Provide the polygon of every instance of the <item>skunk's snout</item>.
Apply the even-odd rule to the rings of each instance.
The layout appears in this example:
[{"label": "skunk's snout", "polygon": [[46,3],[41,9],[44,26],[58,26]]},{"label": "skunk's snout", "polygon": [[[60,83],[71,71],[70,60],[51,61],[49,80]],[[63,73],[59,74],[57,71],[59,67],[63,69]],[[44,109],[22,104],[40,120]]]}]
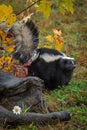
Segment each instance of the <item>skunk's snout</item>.
[{"label": "skunk's snout", "polygon": [[69,70],[74,70],[76,67],[76,60],[74,59],[70,59],[69,61],[68,59],[65,65],[65,68]]},{"label": "skunk's snout", "polygon": [[76,67],[76,60],[75,59],[71,61],[72,65],[72,68],[75,69]]}]

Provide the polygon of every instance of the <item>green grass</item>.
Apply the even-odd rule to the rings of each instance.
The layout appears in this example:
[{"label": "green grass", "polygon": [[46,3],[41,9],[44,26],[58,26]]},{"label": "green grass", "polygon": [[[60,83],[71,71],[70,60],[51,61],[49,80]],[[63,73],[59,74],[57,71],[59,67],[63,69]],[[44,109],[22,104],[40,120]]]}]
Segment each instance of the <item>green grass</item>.
[{"label": "green grass", "polygon": [[[77,106],[81,105],[82,102],[85,106],[87,102],[87,93],[86,89],[87,85],[87,81],[77,81],[79,82],[75,81],[72,81],[71,84],[66,87],[64,87],[59,90],[55,90],[51,92],[51,96],[55,98],[59,105],[61,102],[62,104],[66,102],[66,107],[73,107],[75,105],[79,105]],[[62,105],[62,107],[61,110],[63,107]]]},{"label": "green grass", "polygon": [[[49,125],[49,124],[45,126],[36,125],[36,127],[34,124],[28,125],[25,126],[25,125],[18,126],[15,130],[44,130],[44,129],[46,130],[50,129],[48,130],[59,130],[57,129],[62,130],[86,130],[87,126],[87,92],[86,90],[87,86],[87,82],[86,80],[82,81],[84,80],[73,80],[70,85],[67,86],[59,89],[59,90],[57,89],[53,91],[45,93],[45,98],[47,101],[50,107],[51,112],[52,111],[68,110],[69,111],[71,116],[71,120],[70,121],[56,124]],[[45,112],[49,112],[49,110],[47,111]],[[13,130],[14,130],[14,129],[10,129]]]},{"label": "green grass", "polygon": [[[71,84],[66,87],[64,87],[58,90],[55,90],[46,95],[46,98],[49,104],[51,104],[50,107],[53,111],[55,102],[56,104],[56,111],[64,110],[68,110],[70,112],[71,116],[71,121],[69,122],[70,124],[67,123],[68,127],[68,130],[73,130],[77,129],[82,130],[83,127],[84,129],[85,130],[86,130],[87,124],[86,125],[87,119],[87,90],[86,92],[87,85],[87,81],[85,80],[83,81],[72,81]],[[63,129],[62,127],[65,127],[63,126],[62,125],[61,123],[61,130],[62,129]]]}]

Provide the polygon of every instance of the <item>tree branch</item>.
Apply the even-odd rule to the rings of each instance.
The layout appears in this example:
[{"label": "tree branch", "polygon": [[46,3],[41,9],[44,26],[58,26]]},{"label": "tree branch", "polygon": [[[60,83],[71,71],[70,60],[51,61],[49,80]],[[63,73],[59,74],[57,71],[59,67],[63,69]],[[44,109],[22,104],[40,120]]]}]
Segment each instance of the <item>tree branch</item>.
[{"label": "tree branch", "polygon": [[1,106],[0,107],[0,122],[2,122],[6,121],[7,124],[14,125],[24,124],[28,124],[33,122],[34,123],[43,124],[52,123],[56,121],[56,122],[63,121],[68,121],[70,118],[70,114],[66,111],[54,112],[46,114],[34,113],[31,112],[30,114],[29,112],[18,115],[16,115],[12,112],[8,110]]},{"label": "tree branch", "polygon": [[36,1],[27,7],[22,10],[15,15],[19,15],[23,12],[37,3],[41,1],[42,0],[38,0]]}]

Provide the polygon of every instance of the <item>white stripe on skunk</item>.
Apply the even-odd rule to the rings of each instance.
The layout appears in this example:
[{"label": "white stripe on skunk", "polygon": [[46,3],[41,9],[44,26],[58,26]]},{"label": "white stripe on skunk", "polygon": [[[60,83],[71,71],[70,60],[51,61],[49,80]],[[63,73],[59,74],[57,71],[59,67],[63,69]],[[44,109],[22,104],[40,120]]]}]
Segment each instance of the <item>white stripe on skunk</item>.
[{"label": "white stripe on skunk", "polygon": [[68,57],[64,54],[62,55],[57,55],[45,53],[43,54],[41,54],[40,57],[41,58],[46,62],[49,63],[57,60],[61,58],[64,59],[70,60],[74,60],[74,58]]}]

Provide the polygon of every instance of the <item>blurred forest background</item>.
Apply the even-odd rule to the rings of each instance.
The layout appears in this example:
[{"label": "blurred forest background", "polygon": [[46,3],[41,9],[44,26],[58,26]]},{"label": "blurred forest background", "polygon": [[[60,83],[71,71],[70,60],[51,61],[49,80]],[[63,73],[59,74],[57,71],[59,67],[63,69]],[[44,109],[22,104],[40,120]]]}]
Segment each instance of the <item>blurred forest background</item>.
[{"label": "blurred forest background", "polygon": [[[39,12],[34,14],[31,18],[39,29],[40,37],[40,46],[43,46],[43,43],[47,41],[44,40],[47,35],[52,34],[52,29],[57,29],[62,31],[62,34],[64,38],[63,47],[62,51],[67,54],[67,55],[75,58],[77,62],[77,67],[76,67],[74,75],[71,82],[70,81],[70,85],[67,86],[58,90],[55,90],[50,92],[46,92],[44,95],[49,104],[52,111],[58,111],[63,110],[65,109],[70,111],[72,117],[70,121],[51,125],[48,124],[47,126],[40,126],[36,125],[36,126],[33,124],[25,126],[25,125],[20,126],[16,126],[18,127],[14,129],[16,130],[45,130],[72,130],[87,130],[87,0],[76,0],[76,2],[74,4],[74,14],[66,13],[64,14],[66,15],[61,14],[56,4],[53,5],[51,10],[51,14],[49,18],[47,19]],[[24,0],[0,0],[0,4],[4,3],[7,5],[12,5],[13,9],[16,14],[26,7],[25,6],[26,1]],[[33,7],[28,10],[31,12],[35,12],[35,8]],[[8,129],[15,130],[13,129],[15,128],[10,128]],[[55,2],[53,3],[56,3],[56,0],[54,0]],[[3,126],[2,123],[1,126]]]}]

